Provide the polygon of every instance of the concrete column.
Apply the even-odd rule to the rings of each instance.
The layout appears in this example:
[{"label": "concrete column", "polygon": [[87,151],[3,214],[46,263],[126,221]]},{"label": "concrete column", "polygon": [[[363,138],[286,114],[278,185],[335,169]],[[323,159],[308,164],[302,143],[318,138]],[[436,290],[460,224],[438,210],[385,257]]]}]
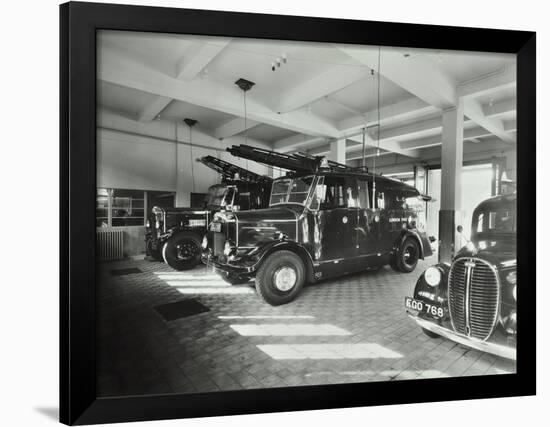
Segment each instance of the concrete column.
[{"label": "concrete column", "polygon": [[441,201],[439,217],[439,262],[450,262],[455,253],[462,245],[462,239],[455,229],[459,224],[466,228],[470,225],[461,223],[461,178],[463,159],[463,132],[464,112],[463,101],[459,100],[455,108],[447,109],[443,113],[441,176]]},{"label": "concrete column", "polygon": [[327,157],[328,159],[342,164],[346,164],[346,139],[335,140],[330,142],[330,152]]},{"label": "concrete column", "polygon": [[188,140],[188,127],[176,123],[176,131],[175,133],[177,142],[175,145],[175,166],[176,194],[175,207],[190,207],[190,194],[192,190],[192,182],[190,178],[190,174],[191,166],[190,161],[192,161],[190,154],[190,147],[186,144],[180,142]]}]

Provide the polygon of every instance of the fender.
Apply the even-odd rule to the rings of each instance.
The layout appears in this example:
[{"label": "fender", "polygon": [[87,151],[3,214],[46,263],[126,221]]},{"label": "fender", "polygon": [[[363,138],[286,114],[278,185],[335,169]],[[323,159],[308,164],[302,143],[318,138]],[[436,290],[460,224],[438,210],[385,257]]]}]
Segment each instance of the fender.
[{"label": "fender", "polygon": [[308,251],[301,245],[294,241],[288,240],[278,240],[276,241],[270,242],[260,248],[261,254],[257,263],[256,262],[257,269],[261,265],[266,258],[273,253],[282,250],[288,250],[297,254],[302,260],[306,268],[306,273],[307,281],[311,283],[315,281],[314,276],[313,261]]},{"label": "fender", "polygon": [[446,304],[447,298],[447,288],[448,276],[450,269],[450,265],[447,263],[439,263],[432,266],[439,269],[441,273],[441,283],[437,286],[433,287],[427,284],[425,280],[425,272],[422,273],[418,279],[414,291],[414,298],[431,303],[437,302],[439,305]]},{"label": "fender", "polygon": [[399,237],[394,243],[391,251],[395,253],[399,248],[407,237],[411,237],[415,239],[418,244],[420,249],[420,253],[419,258],[424,260],[426,256],[431,256],[433,253],[428,239],[426,238],[425,233],[421,233],[414,229],[409,229],[403,231]]}]

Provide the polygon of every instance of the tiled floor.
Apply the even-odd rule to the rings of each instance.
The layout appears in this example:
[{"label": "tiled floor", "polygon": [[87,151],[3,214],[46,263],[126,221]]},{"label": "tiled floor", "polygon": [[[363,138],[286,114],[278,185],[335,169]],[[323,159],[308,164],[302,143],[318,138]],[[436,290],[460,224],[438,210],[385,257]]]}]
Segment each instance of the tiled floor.
[{"label": "tiled floor", "polygon": [[[411,294],[417,277],[432,260],[423,261],[413,274],[397,274],[387,267],[377,272],[363,273],[306,287],[295,302],[279,307],[271,307],[260,300],[251,286],[230,286],[203,267],[187,272],[175,272],[162,263],[143,260],[102,264],[99,273],[98,327],[99,345],[99,394],[103,396],[160,393],[177,393],[319,384],[503,373],[516,371],[514,363],[455,344],[449,340],[428,338],[406,314],[403,305],[404,297]],[[167,322],[153,307],[193,297],[210,309],[206,312]],[[137,268],[142,272],[117,276],[110,274],[110,269]]]}]

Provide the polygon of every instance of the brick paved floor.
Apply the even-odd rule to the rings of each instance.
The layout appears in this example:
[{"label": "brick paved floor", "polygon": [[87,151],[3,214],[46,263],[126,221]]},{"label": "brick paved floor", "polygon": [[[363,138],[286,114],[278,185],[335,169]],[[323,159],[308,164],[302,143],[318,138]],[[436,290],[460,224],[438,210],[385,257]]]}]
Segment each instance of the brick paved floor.
[{"label": "brick paved floor", "polygon": [[[261,302],[250,285],[230,286],[203,267],[187,272],[175,272],[163,263],[141,260],[102,264],[99,271],[98,300],[98,351],[99,367],[98,390],[100,396],[196,392],[304,385],[489,374],[515,372],[515,363],[465,347],[444,339],[430,339],[408,318],[403,307],[404,296],[411,295],[418,274],[428,266],[431,261],[422,262],[413,274],[399,274],[386,267],[379,271],[353,275],[306,287],[295,302],[275,308]],[[208,312],[166,322],[153,307],[193,297],[209,308]],[[141,273],[118,276],[110,275],[110,269],[139,268]]]}]

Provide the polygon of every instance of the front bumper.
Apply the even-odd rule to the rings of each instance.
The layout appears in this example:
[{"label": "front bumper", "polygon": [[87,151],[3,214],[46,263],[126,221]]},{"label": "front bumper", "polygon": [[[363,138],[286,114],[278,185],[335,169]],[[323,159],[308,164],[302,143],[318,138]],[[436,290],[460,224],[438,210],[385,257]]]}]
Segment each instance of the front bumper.
[{"label": "front bumper", "polygon": [[410,317],[414,319],[419,326],[434,333],[458,343],[472,348],[508,359],[512,360],[516,360],[516,349],[517,348],[491,342],[479,340],[474,338],[464,336],[430,321],[422,318],[417,315],[410,312],[407,312]]},{"label": "front bumper", "polygon": [[208,267],[212,266],[218,272],[223,272],[228,273],[232,275],[245,276],[253,276],[257,268],[257,264],[249,266],[234,265],[227,263],[221,262],[210,253],[202,253],[201,259],[204,264]]}]

